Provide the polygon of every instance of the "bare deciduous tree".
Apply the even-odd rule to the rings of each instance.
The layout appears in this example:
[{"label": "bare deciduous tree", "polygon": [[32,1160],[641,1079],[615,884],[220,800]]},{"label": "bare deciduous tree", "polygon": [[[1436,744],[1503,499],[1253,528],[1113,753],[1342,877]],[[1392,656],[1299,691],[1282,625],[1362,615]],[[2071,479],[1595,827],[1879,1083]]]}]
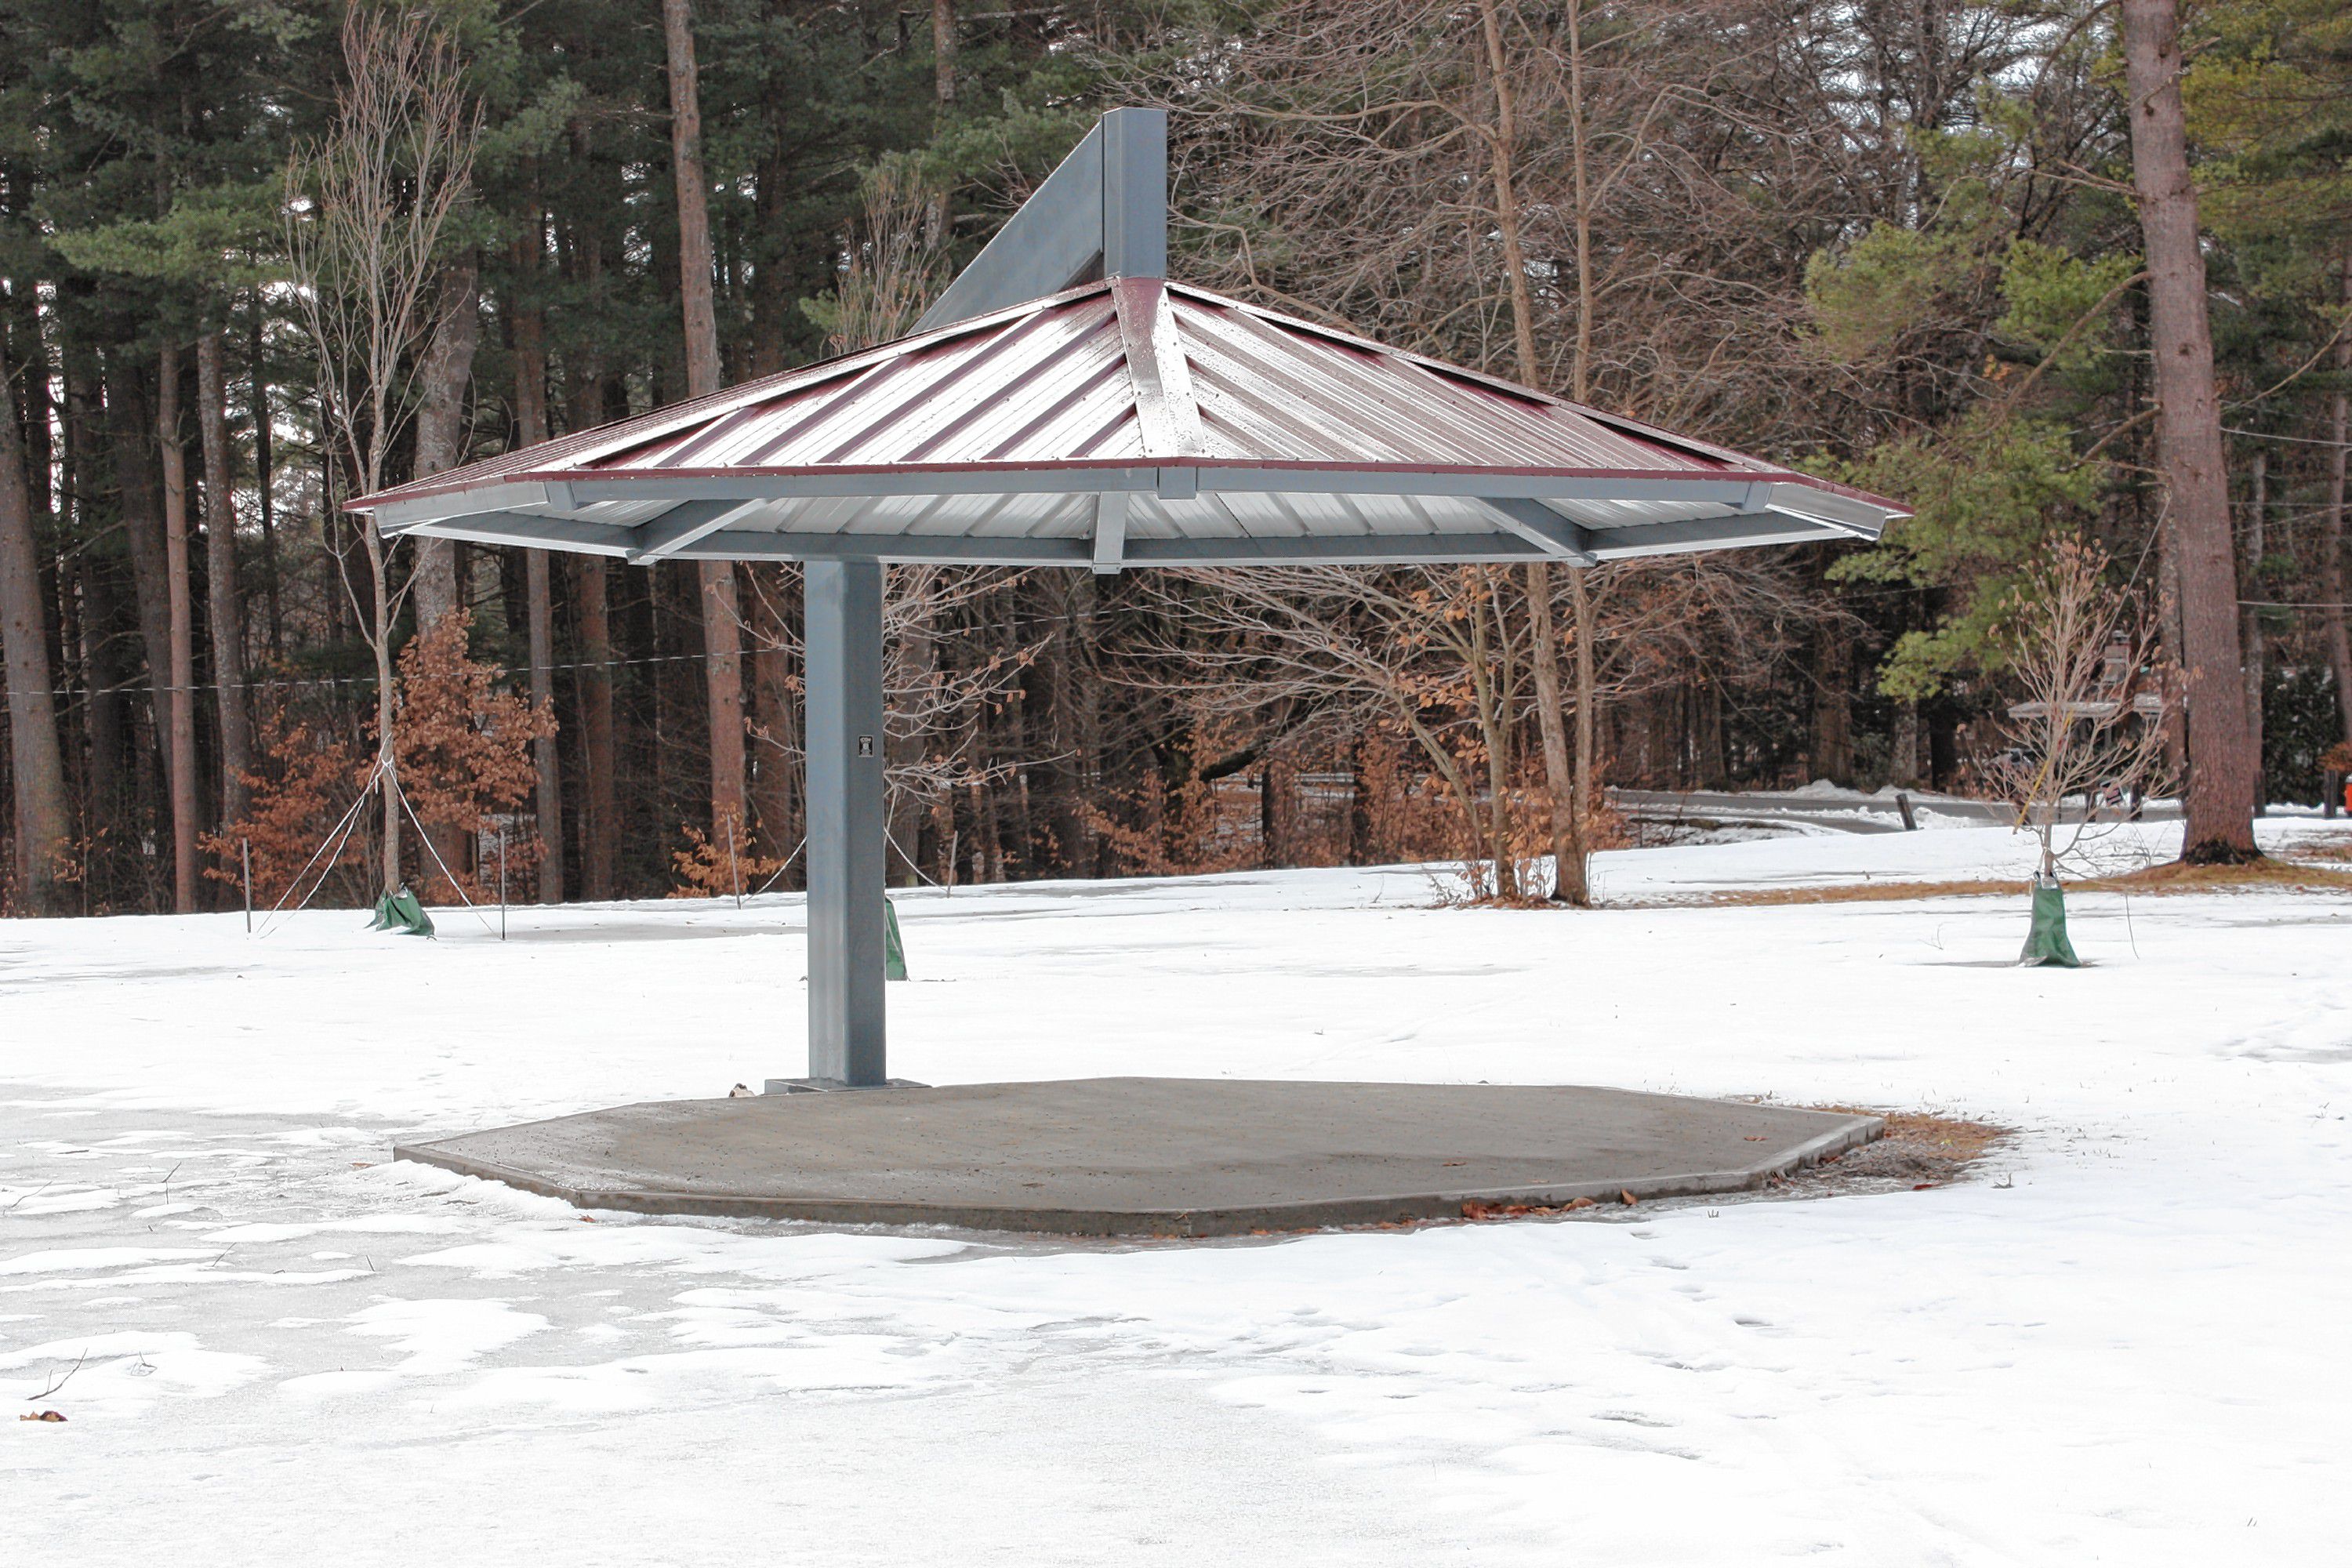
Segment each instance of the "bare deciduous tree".
[{"label": "bare deciduous tree", "polygon": [[[2096,544],[2067,540],[2033,564],[2012,602],[2002,640],[2003,659],[2023,699],[2010,709],[2009,750],[1983,765],[1987,784],[2016,805],[2019,824],[2035,833],[2040,847],[2039,876],[2051,881],[2092,830],[2101,805],[2145,793],[2161,763],[2164,747],[2159,704],[2149,701],[2163,685],[2147,675],[2157,651],[2154,624],[2126,591],[2108,582],[2108,557]],[[2070,802],[2080,805],[2072,825],[2061,823]]]},{"label": "bare deciduous tree", "polygon": [[[433,297],[444,237],[470,188],[482,112],[464,85],[464,67],[454,44],[423,12],[353,8],[345,20],[342,40],[345,71],[331,130],[291,158],[285,175],[287,244],[298,311],[319,360],[322,401],[338,458],[362,493],[382,489],[398,433],[413,420],[418,402],[420,349],[438,321]],[[401,879],[392,627],[399,600],[375,518],[369,513],[360,532],[371,593],[362,605],[345,558],[343,577],[376,667],[383,891],[394,891]]]},{"label": "bare deciduous tree", "polygon": [[1456,803],[1473,860],[1485,863],[1483,890],[1506,899],[1519,897],[1522,882],[1514,828],[1514,735],[1528,699],[1528,621],[1507,574],[1475,567],[1367,572],[1340,565],[1152,574],[1146,586],[1169,608],[1166,636],[1147,653],[1173,672],[1165,679],[1208,715],[1237,720],[1280,705],[1294,729],[1318,725],[1344,735],[1382,727],[1412,742]]}]

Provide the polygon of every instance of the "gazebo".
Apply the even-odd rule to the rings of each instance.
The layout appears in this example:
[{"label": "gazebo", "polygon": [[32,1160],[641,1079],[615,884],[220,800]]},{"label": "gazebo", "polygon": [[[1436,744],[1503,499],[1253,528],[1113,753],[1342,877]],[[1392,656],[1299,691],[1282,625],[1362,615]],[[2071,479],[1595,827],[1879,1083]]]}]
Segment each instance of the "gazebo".
[{"label": "gazebo", "polygon": [[1898,502],[1168,279],[1165,114],[1129,108],[1106,115],[906,338],[361,498],[383,532],[605,554],[645,565],[665,560],[798,561],[805,564],[809,1015],[806,1087],[863,1088],[886,1085],[882,596],[887,563],[1059,566],[1104,574],[1161,566],[1559,562],[1578,565],[1652,554],[1877,537]]}]

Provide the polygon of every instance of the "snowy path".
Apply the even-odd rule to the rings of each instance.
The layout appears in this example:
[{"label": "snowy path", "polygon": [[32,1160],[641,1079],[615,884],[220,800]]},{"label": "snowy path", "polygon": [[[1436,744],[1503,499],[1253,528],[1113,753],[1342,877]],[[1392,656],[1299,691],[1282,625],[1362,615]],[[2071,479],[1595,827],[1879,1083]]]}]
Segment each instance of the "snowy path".
[{"label": "snowy path", "polygon": [[[16,1412],[58,1407],[68,1424],[7,1423],[0,1472],[14,1552],[49,1564],[478,1562],[877,1563],[2023,1563],[2336,1561],[2352,1515],[2332,1474],[2351,1440],[2352,901],[2294,894],[2074,902],[2083,972],[2011,970],[2022,914],[2001,900],[1562,914],[1433,910],[1427,878],[1394,870],[971,890],[903,904],[916,983],[893,988],[894,1070],[933,1082],[1106,1072],[1583,1083],[1951,1110],[2019,1127],[1986,1180],[1933,1192],[1649,1210],[1607,1219],[1127,1248],[580,1216],[554,1203],[383,1160],[390,1141],[642,1098],[700,1095],[800,1066],[799,910],[678,904],[520,914],[503,948],[454,913],[436,944],[368,937],[341,912],[249,942],[233,917],[0,925],[0,1384]],[[1649,850],[1603,858],[1601,886],[1617,898],[1823,881],[2017,876],[2025,848],[1998,829]]]}]

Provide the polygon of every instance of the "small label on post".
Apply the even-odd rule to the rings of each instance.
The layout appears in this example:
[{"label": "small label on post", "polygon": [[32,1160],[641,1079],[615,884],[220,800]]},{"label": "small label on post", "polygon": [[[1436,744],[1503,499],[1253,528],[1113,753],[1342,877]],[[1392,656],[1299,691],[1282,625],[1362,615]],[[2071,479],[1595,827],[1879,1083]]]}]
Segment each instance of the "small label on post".
[{"label": "small label on post", "polygon": [[875,737],[870,735],[859,735],[856,742],[856,755],[861,758],[873,758],[877,753]]}]

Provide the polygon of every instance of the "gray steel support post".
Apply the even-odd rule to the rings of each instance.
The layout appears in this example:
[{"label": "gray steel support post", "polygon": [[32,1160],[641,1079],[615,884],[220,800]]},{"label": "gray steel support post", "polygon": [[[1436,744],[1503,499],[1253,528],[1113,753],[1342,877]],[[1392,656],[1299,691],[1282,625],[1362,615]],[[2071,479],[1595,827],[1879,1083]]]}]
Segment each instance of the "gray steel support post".
[{"label": "gray steel support post", "polygon": [[882,598],[883,567],[874,561],[810,561],[805,567],[805,627],[808,917],[808,1074],[813,1080],[876,1088],[887,1082],[884,999],[886,949]]}]

